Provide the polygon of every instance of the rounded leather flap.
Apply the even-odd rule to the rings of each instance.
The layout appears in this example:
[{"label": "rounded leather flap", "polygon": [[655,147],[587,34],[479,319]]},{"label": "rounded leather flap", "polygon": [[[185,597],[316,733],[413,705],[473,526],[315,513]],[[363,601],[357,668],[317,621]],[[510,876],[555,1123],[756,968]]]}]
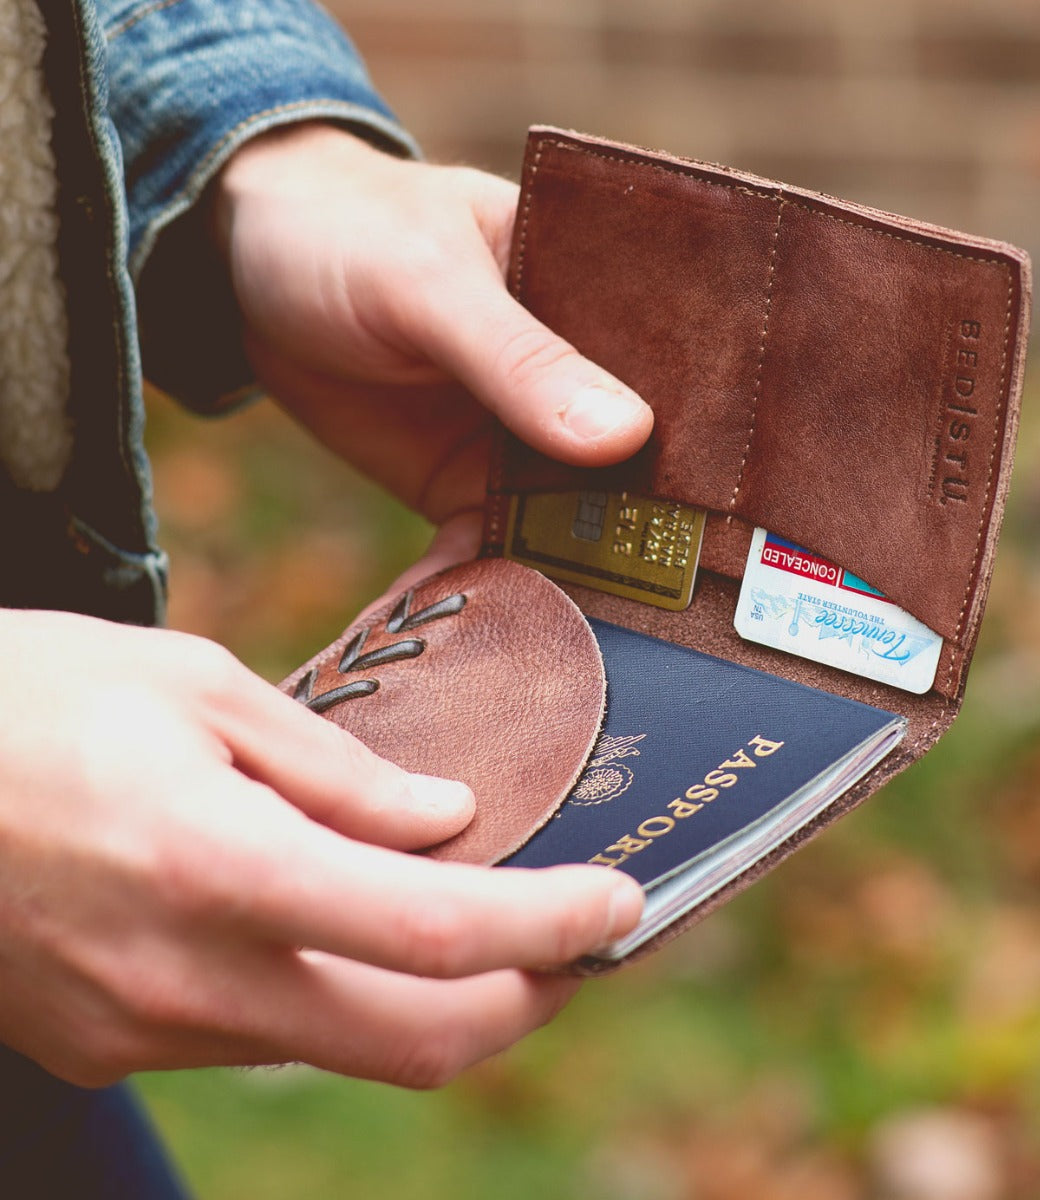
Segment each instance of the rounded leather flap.
[{"label": "rounded leather flap", "polygon": [[479,864],[495,863],[518,849],[552,816],[574,785],[594,745],[603,718],[606,686],[603,664],[594,635],[577,607],[556,585],[532,569],[500,558],[457,565],[428,579],[351,625],[339,639],[287,678],[280,687],[355,736],[380,755],[411,771],[465,781],[476,796],[476,816],[464,831],[429,851],[437,857]]}]

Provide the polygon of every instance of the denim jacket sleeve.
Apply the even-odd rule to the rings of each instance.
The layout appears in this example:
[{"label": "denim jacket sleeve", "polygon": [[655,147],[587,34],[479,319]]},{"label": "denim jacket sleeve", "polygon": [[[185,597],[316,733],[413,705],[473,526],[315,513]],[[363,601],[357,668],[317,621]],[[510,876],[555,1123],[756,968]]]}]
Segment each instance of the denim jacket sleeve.
[{"label": "denim jacket sleeve", "polygon": [[139,291],[141,333],[146,373],[191,406],[206,410],[249,381],[238,345],[230,300],[215,274],[217,267],[196,246],[202,230],[193,228],[193,207],[220,168],[240,145],[261,131],[306,119],[334,120],[394,153],[413,156],[418,150],[375,91],[351,43],[334,19],[309,0],[96,0],[107,43],[111,114],[122,144],[129,211],[129,268]]}]

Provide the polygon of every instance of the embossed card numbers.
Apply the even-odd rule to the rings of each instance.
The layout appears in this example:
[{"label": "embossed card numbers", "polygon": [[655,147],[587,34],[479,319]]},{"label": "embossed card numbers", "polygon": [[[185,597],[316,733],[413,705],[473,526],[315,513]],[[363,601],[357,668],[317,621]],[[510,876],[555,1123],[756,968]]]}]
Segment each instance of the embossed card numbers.
[{"label": "embossed card numbers", "polygon": [[520,495],[513,498],[503,552],[505,557],[532,566],[554,579],[583,584],[611,594],[625,596],[668,609],[683,610],[691,601],[705,517],[704,513],[687,506],[625,492],[615,493],[588,490],[580,492]]}]

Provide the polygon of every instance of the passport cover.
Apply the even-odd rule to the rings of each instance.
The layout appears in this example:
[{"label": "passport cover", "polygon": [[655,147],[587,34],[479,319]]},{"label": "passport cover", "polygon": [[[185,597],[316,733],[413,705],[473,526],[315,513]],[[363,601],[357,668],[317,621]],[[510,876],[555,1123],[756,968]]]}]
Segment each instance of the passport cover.
[{"label": "passport cover", "polygon": [[891,749],[905,731],[906,719],[889,712],[591,618],[589,622],[603,656],[607,680],[607,707],[603,730],[584,773],[554,817],[502,865],[524,867],[591,862],[627,872],[643,885],[649,899],[638,930],[596,957],[610,962],[644,943],[660,921],[665,883],[671,883],[667,920],[681,915],[825,808],[840,787],[848,786]]},{"label": "passport cover", "polygon": [[[610,469],[584,470],[554,462],[503,433],[489,476],[482,560],[446,571],[384,606],[290,676],[283,687],[318,705],[363,663],[368,690],[326,707],[325,715],[411,768],[463,778],[478,795],[475,828],[431,853],[492,864],[515,853],[562,805],[593,758],[603,707],[603,668],[590,668],[597,641],[580,614],[828,694],[818,708],[850,700],[906,719],[906,736],[865,775],[633,953],[640,956],[708,914],[931,748],[958,712],[985,602],[1011,471],[1029,321],[1029,258],[1017,248],[736,171],[542,126],[529,135],[509,273],[511,291],[536,317],[639,392],[655,411],[654,434],[639,455]],[[920,696],[739,638],[732,625],[742,576],[756,525],[847,569],[944,639],[933,686]],[[691,606],[671,611],[571,583],[556,586],[532,569],[500,558],[511,504],[520,496],[583,490],[632,493],[707,511]],[[438,618],[411,633],[398,619],[405,613],[439,612]],[[617,962],[598,960],[573,964],[583,974],[613,969]],[[383,657],[348,654],[359,638]],[[704,746],[710,741],[710,705],[703,705]],[[735,749],[728,734],[716,745],[722,756]],[[635,772],[632,754],[616,763]]]}]

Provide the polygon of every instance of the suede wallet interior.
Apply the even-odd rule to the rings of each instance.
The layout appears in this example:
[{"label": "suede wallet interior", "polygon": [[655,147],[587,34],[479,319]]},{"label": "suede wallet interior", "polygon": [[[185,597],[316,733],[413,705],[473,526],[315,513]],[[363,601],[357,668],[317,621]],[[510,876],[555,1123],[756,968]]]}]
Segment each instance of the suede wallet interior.
[{"label": "suede wallet interior", "polygon": [[[530,131],[510,265],[510,290],[536,317],[641,394],[655,412],[654,434],[639,455],[614,467],[588,471],[554,462],[503,433],[489,474],[483,554],[389,601],[288,677],[282,687],[407,768],[466,780],[477,794],[478,813],[469,829],[431,853],[478,863],[496,863],[525,843],[565,801],[594,750],[606,703],[604,668],[584,614],[907,717],[903,743],[825,810],[637,951],[640,956],[720,905],[927,751],[949,727],[958,710],[987,595],[1012,464],[1029,316],[1029,258],[1017,249],[735,171],[550,128]],[[854,573],[944,639],[933,686],[915,694],[742,639],[734,630],[734,612],[754,527],[762,527]],[[707,511],[693,602],[679,612],[549,578],[502,557],[510,503],[518,494],[583,491],[630,491]]]}]

